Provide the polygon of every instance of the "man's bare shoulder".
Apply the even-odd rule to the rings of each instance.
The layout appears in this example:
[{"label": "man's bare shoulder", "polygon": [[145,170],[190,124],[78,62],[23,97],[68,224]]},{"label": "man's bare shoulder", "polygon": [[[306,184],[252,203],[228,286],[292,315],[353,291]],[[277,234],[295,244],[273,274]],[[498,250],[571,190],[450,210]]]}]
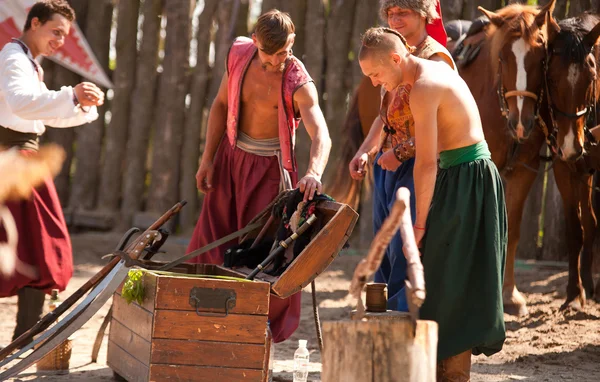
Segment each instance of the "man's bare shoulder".
[{"label": "man's bare shoulder", "polygon": [[298,88],[295,92],[293,98],[295,102],[300,104],[303,103],[311,103],[316,101],[318,104],[318,93],[314,82],[309,81]]}]

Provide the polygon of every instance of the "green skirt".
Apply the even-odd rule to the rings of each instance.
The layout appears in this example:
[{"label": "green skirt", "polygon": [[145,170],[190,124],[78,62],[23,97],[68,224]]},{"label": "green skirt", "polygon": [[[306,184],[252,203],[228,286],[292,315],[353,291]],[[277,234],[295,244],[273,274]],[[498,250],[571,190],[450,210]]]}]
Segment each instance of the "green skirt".
[{"label": "green skirt", "polygon": [[426,300],[420,311],[422,319],[434,320],[439,324],[438,361],[472,349],[474,355],[483,353],[489,356],[501,350],[505,339],[505,328],[503,316],[502,290],[507,243],[507,218],[502,181],[496,167],[492,162],[485,141],[472,146],[440,153],[440,169],[438,173],[422,249],[427,295]]}]

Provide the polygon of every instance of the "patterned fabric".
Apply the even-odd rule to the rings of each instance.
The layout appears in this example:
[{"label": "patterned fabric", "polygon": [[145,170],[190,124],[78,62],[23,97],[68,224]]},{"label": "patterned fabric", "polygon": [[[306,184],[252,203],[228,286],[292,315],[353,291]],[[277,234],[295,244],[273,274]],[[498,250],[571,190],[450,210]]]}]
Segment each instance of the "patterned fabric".
[{"label": "patterned fabric", "polygon": [[[383,95],[381,111],[381,118],[387,127],[382,133],[380,146],[382,151],[386,151],[394,147],[394,152],[399,161],[403,162],[414,157],[415,153],[414,138],[414,120],[410,108],[410,92],[412,89],[412,85],[402,85],[391,91],[387,92]],[[428,59],[437,54],[445,55],[449,61],[453,63],[451,56],[445,48],[432,38],[428,36],[416,49],[413,54],[419,58]]]}]

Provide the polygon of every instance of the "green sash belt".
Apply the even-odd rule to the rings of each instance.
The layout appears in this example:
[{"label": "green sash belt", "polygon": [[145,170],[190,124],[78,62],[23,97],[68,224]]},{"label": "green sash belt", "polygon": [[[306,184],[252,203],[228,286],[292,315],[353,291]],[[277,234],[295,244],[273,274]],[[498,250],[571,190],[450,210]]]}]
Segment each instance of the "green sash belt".
[{"label": "green sash belt", "polygon": [[479,159],[491,159],[491,154],[488,148],[487,142],[484,140],[472,145],[460,148],[440,152],[440,162],[439,164],[440,168],[445,169],[464,163],[470,162]]}]

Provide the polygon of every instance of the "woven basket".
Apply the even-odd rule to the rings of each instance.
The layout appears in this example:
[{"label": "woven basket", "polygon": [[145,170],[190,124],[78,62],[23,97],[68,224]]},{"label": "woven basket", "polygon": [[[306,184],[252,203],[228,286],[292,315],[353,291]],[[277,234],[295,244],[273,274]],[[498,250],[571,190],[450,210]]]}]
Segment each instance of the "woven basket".
[{"label": "woven basket", "polygon": [[36,366],[38,371],[54,371],[58,370],[63,371],[69,369],[69,364],[72,351],[72,340],[67,339],[56,348],[49,353],[37,362]]}]

